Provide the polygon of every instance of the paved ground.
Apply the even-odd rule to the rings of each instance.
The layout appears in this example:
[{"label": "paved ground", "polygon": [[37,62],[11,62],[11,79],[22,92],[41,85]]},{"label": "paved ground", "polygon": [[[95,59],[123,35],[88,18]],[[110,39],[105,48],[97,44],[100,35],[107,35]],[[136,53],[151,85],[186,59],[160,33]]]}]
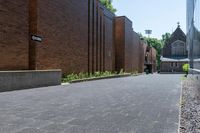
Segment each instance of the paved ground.
[{"label": "paved ground", "polygon": [[177,133],[178,126],[178,122],[180,87],[180,79],[181,75],[156,75],[152,75],[104,80],[73,84],[72,85],[34,89],[35,90],[27,90],[10,92],[0,93],[0,133]]}]

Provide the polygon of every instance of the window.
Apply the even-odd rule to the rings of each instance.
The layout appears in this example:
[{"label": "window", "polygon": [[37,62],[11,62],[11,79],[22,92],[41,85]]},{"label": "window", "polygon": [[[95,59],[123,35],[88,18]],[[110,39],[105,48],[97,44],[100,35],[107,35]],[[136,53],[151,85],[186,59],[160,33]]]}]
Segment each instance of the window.
[{"label": "window", "polygon": [[178,65],[179,67],[178,62],[171,62],[170,65],[170,67],[178,67]]},{"label": "window", "polygon": [[183,41],[177,40],[179,41],[174,41],[176,42],[172,43],[172,49],[171,49],[173,57],[174,56],[182,56],[186,55],[186,45]]},{"label": "window", "polygon": [[176,61],[175,66],[176,67],[178,67],[178,63]]},{"label": "window", "polygon": [[173,62],[171,62],[170,66],[173,67]]}]

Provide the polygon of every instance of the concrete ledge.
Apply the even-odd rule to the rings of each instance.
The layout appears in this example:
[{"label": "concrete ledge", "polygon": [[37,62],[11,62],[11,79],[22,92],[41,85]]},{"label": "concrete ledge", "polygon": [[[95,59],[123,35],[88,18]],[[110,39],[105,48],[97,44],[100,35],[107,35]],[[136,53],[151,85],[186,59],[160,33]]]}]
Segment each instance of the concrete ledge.
[{"label": "concrete ledge", "polygon": [[37,71],[31,70],[27,70],[23,71],[0,71],[0,92],[10,91],[17,90],[28,89],[33,88],[50,86],[59,85],[61,84],[61,76],[62,78],[61,70],[35,70]]},{"label": "concrete ledge", "polygon": [[196,79],[200,80],[200,70],[198,69],[190,69],[190,72],[189,72],[192,76],[198,78]]}]

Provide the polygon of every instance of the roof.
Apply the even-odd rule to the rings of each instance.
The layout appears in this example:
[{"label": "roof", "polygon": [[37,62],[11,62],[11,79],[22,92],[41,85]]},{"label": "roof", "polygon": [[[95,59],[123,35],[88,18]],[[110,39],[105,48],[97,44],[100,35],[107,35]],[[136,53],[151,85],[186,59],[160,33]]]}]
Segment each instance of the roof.
[{"label": "roof", "polygon": [[174,31],[169,39],[166,43],[165,46],[168,45],[172,45],[170,44],[178,40],[185,42],[186,42],[186,36],[184,32],[182,30],[179,25],[178,26],[175,31]]}]

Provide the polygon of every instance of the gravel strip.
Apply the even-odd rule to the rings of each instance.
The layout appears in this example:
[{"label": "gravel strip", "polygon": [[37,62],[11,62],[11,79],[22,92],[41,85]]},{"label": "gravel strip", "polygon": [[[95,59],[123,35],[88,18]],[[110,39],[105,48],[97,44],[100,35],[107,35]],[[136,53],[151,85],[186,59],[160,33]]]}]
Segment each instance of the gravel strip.
[{"label": "gravel strip", "polygon": [[200,83],[199,83],[200,81],[194,78],[190,77],[189,78],[183,81],[182,91],[181,108],[180,128],[180,133],[200,133]]}]

